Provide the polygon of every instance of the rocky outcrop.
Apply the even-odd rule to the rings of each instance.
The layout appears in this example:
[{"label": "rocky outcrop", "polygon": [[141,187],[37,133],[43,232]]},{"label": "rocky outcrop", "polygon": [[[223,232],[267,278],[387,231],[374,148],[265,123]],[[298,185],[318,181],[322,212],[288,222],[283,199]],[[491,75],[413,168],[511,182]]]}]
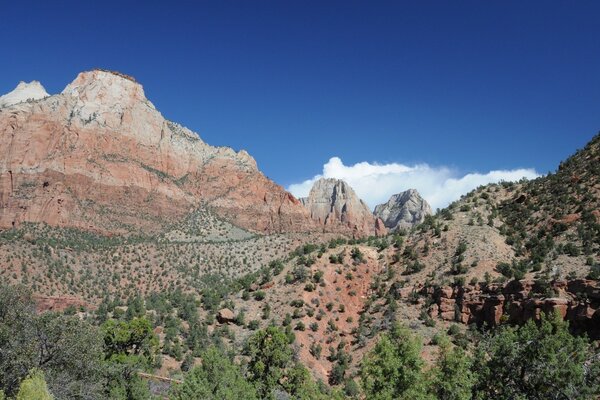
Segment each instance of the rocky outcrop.
[{"label": "rocky outcrop", "polygon": [[367,205],[359,198],[351,187],[347,183],[342,180],[327,178],[322,178],[315,182],[307,198],[301,199],[301,203],[309,210],[311,218],[326,227],[336,227],[340,226],[344,228],[354,236],[381,235],[387,233],[383,223],[375,218]]},{"label": "rocky outcrop", "polygon": [[410,189],[401,193],[391,196],[387,203],[382,204],[375,206],[374,215],[382,220],[386,228],[391,230],[404,229],[409,229],[423,221],[427,215],[432,214],[431,207],[420,195],[416,189]]},{"label": "rocky outcrop", "polygon": [[[430,316],[446,320],[479,325],[496,326],[505,321],[511,323],[521,324],[531,319],[540,320],[542,313],[556,312],[564,319],[569,321],[572,328],[580,332],[587,332],[591,337],[600,338],[600,288],[595,281],[578,279],[567,282],[559,280],[548,283],[537,281],[512,281],[503,286],[498,284],[449,287],[440,287],[431,292],[429,287],[420,289],[423,295],[433,296],[434,302],[429,309]],[[553,296],[543,296],[548,292],[552,292]]]},{"label": "rocky outcrop", "polygon": [[88,310],[96,308],[94,306],[77,297],[71,296],[51,296],[35,295],[33,296],[36,307],[36,311],[40,313],[48,311],[53,311],[60,312],[64,311],[70,307],[74,307],[77,311],[82,308]]},{"label": "rocky outcrop", "polygon": [[[207,206],[223,218],[243,228],[260,233],[310,231],[318,228],[307,211],[297,199],[262,174],[251,156],[243,150],[238,152],[226,147],[213,147],[204,142],[192,131],[166,120],[145,96],[142,86],[130,77],[109,71],[95,70],[82,73],[59,94],[48,97],[44,90],[14,97],[0,109],[0,229],[16,226],[24,222],[43,222],[54,226],[75,227],[107,233],[154,232],[186,215],[200,205]],[[35,100],[15,102],[24,96]]]}]

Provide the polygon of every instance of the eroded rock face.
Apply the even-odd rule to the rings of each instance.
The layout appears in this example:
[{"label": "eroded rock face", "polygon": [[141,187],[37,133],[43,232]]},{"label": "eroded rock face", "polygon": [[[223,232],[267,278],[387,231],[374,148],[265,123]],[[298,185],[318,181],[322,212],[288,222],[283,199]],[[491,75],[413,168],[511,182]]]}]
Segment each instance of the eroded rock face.
[{"label": "eroded rock face", "polygon": [[386,228],[391,230],[404,229],[409,229],[423,221],[427,215],[432,214],[430,205],[420,195],[416,189],[410,189],[401,193],[393,195],[387,202],[376,206],[374,212],[375,216],[382,220]]},{"label": "eroded rock face", "polygon": [[55,226],[75,227],[109,233],[122,233],[136,231],[153,232],[185,215],[201,204],[208,206],[222,217],[239,226],[258,233],[309,231],[318,228],[300,202],[278,185],[268,179],[258,170],[255,160],[245,151],[236,152],[230,148],[210,146],[188,129],[166,120],[145,96],[142,86],[130,77],[107,71],[95,70],[82,73],[59,94],[47,97],[40,92],[35,100],[0,106],[0,228],[8,228],[26,222],[43,222]]},{"label": "eroded rock face", "polygon": [[529,281],[525,280],[508,282],[505,286],[491,284],[486,286],[474,285],[469,285],[461,287],[438,287],[433,294],[434,303],[428,310],[430,315],[449,321],[454,321],[470,324],[474,323],[478,325],[498,326],[504,317],[508,323],[522,324],[531,319],[538,321],[544,313],[557,313],[564,319],[569,321],[571,326],[578,331],[587,333],[594,338],[600,337],[600,326],[597,321],[600,316],[600,289],[595,281],[581,279],[569,281],[551,281],[550,288],[560,297],[544,297],[541,293],[540,282]]},{"label": "eroded rock face", "polygon": [[95,307],[81,299],[73,296],[49,296],[35,295],[34,299],[36,306],[36,311],[40,313],[48,311],[52,311],[61,312],[72,306],[78,309],[82,307],[85,309],[94,309]]},{"label": "eroded rock face", "polygon": [[313,186],[307,198],[300,199],[302,203],[309,210],[311,218],[321,224],[327,227],[332,227],[341,226],[354,235],[358,236],[373,235],[381,235],[386,233],[385,227],[375,218],[367,205],[359,198],[351,187],[347,183],[342,180],[327,178],[320,178]]}]

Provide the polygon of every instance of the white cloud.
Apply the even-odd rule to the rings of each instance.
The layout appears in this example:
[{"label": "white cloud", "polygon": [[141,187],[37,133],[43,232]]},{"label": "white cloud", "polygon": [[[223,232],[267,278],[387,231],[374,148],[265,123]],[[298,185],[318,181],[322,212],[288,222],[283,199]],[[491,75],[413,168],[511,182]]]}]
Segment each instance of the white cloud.
[{"label": "white cloud", "polygon": [[288,187],[289,191],[297,197],[303,197],[307,196],[314,182],[322,177],[342,179],[352,186],[358,195],[372,208],[376,205],[387,201],[391,195],[412,188],[417,189],[422,196],[429,202],[433,209],[442,208],[478,186],[501,181],[516,181],[524,177],[528,179],[536,178],[540,175],[533,169],[496,170],[485,173],[470,173],[462,176],[452,169],[445,167],[433,167],[426,164],[419,164],[411,166],[396,163],[382,164],[363,162],[346,166],[339,157],[332,157],[323,167],[323,173],[300,183],[292,184]]}]

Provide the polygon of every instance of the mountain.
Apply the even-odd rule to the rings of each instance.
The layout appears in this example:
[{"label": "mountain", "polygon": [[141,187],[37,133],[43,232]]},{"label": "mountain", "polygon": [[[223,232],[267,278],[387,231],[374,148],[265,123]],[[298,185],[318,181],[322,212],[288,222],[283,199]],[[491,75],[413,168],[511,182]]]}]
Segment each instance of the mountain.
[{"label": "mountain", "polygon": [[385,227],[391,230],[404,229],[409,229],[418,224],[424,221],[425,217],[432,214],[431,207],[420,195],[417,190],[413,189],[408,190],[392,196],[386,203],[375,206],[374,215],[379,218],[384,222]]},{"label": "mountain", "polygon": [[247,230],[258,233],[311,231],[318,228],[302,204],[284,189],[267,178],[258,169],[255,161],[244,149],[238,152],[226,147],[213,147],[202,141],[198,135],[178,124],[166,120],[146,97],[142,86],[129,76],[105,70],[95,70],[82,73],[59,94],[48,96],[39,83],[23,84],[4,97],[0,112],[0,188],[0,228],[9,228],[27,222],[42,222],[52,226],[71,227],[111,234],[158,232],[201,207],[208,208],[219,217]]},{"label": "mountain", "polygon": [[33,81],[29,83],[21,81],[14,90],[0,97],[0,108],[5,107],[27,101],[39,100],[49,96],[49,95],[39,81]]},{"label": "mountain", "polygon": [[344,226],[349,233],[357,236],[380,235],[385,234],[386,230],[381,221],[375,218],[366,203],[359,198],[351,187],[345,181],[331,178],[322,178],[315,182],[311,189],[308,197],[301,199],[302,204],[309,210],[311,218],[321,224],[326,226]]},{"label": "mountain", "polygon": [[[151,373],[174,386],[192,364],[199,364],[202,352],[211,343],[219,343],[243,360],[249,361],[243,350],[253,336],[277,325],[293,345],[291,353],[315,378],[334,386],[327,397],[361,379],[359,370],[381,336],[398,321],[423,339],[422,358],[433,366],[438,355],[447,353],[446,338],[474,355],[481,336],[473,326],[483,330],[540,319],[543,312],[556,312],[569,323],[570,330],[600,339],[600,216],[599,212],[600,136],[596,136],[586,147],[561,164],[557,172],[532,181],[506,182],[479,187],[434,215],[415,190],[397,194],[373,213],[346,182],[333,179],[317,180],[308,198],[297,200],[263,175],[247,152],[209,146],[185,127],[164,119],[144,95],[142,87],[129,76],[98,70],[80,74],[61,94],[0,107],[0,173],[0,282],[25,285],[34,291],[37,309],[76,313],[87,321],[145,318],[156,336],[162,366]],[[387,236],[384,221],[392,229],[418,223],[413,229],[397,229]],[[298,375],[292,375],[281,382],[290,382]]]}]

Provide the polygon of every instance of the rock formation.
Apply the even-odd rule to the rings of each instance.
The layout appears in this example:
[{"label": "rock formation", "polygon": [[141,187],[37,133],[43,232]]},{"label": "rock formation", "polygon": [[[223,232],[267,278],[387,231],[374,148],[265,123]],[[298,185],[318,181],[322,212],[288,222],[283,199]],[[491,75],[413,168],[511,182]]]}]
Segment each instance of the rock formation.
[{"label": "rock formation", "polygon": [[404,229],[409,229],[423,221],[427,215],[432,213],[430,205],[420,195],[417,190],[413,189],[408,190],[392,196],[387,203],[381,204],[375,207],[374,215],[382,220],[386,228],[391,230]]},{"label": "rock formation", "polygon": [[[422,288],[421,294],[432,297],[434,302],[429,309],[429,314],[433,317],[438,317],[444,320],[480,325],[497,326],[505,319],[509,323],[521,324],[530,319],[539,320],[542,313],[558,312],[563,319],[568,320],[573,328],[580,332],[587,332],[592,338],[600,337],[600,289],[595,281],[579,279],[569,281],[557,280],[549,283],[540,281],[514,280],[504,285],[495,284],[485,285],[472,285],[452,287]],[[549,289],[554,293],[553,297],[543,296]]]},{"label": "rock formation", "polygon": [[299,201],[260,172],[254,159],[246,152],[208,145],[190,130],[166,120],[145,96],[142,86],[132,78],[122,74],[101,70],[80,73],[59,95],[48,96],[39,83],[21,84],[12,92],[1,98],[0,113],[0,229],[16,226],[24,222],[43,222],[53,226],[76,227],[105,233],[154,232],[184,216],[202,204],[236,225],[255,232],[264,233],[315,230],[317,226]]},{"label": "rock formation", "polygon": [[315,182],[307,198],[300,199],[303,205],[309,210],[311,218],[323,225],[330,227],[343,226],[351,233],[357,236],[374,235],[381,235],[387,233],[383,223],[375,218],[367,205],[359,198],[351,187],[344,180],[322,178]]}]

